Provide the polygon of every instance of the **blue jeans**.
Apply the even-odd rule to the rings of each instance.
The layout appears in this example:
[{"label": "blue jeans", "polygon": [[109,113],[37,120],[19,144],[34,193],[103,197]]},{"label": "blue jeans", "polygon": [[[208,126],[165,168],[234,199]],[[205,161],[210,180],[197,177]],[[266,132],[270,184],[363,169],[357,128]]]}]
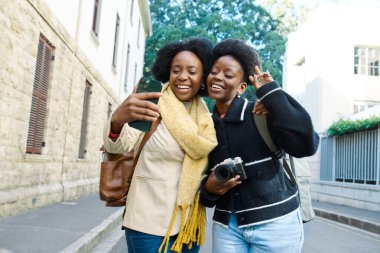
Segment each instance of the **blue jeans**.
[{"label": "blue jeans", "polygon": [[235,213],[232,213],[230,219],[228,227],[214,222],[213,227],[213,252],[216,253],[300,253],[303,243],[304,236],[303,233],[303,227],[301,215],[299,210],[297,210],[281,218],[264,224],[254,225],[242,228],[238,228]]},{"label": "blue jeans", "polygon": [[[164,238],[163,236],[158,236],[144,233],[129,229],[125,229],[126,242],[127,240],[128,253],[157,253],[162,242]],[[192,248],[188,250],[187,245],[183,245],[182,252],[185,253],[198,253],[200,248],[201,247],[193,243]],[[173,253],[170,249],[177,237],[176,235],[170,237],[168,249],[168,253]],[[162,251],[164,253],[164,247]]]}]

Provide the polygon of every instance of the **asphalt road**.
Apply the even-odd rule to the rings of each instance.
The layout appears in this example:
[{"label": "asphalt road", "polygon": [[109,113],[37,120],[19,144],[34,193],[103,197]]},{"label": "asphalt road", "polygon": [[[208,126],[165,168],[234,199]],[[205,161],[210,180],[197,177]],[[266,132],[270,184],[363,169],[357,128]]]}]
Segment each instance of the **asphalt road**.
[{"label": "asphalt road", "polygon": [[[317,217],[312,221],[304,224],[305,235],[305,239],[302,253],[360,253],[380,253],[380,236],[375,234],[369,233],[358,229],[325,219]],[[206,241],[206,243],[199,253],[211,253],[211,246],[212,242],[210,229],[212,225],[211,223],[211,219],[209,219]],[[110,253],[127,253],[126,243],[123,236],[112,249]]]}]

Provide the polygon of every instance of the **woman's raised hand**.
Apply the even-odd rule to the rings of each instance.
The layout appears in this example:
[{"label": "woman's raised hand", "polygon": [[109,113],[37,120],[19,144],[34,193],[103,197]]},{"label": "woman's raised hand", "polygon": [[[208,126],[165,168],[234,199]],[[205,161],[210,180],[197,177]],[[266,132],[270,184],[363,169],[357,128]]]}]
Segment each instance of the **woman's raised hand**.
[{"label": "woman's raised hand", "polygon": [[274,80],[270,74],[268,73],[270,72],[262,72],[258,66],[255,66],[254,71],[254,76],[249,76],[250,81],[251,81],[256,91],[262,86],[273,81],[275,81]]}]

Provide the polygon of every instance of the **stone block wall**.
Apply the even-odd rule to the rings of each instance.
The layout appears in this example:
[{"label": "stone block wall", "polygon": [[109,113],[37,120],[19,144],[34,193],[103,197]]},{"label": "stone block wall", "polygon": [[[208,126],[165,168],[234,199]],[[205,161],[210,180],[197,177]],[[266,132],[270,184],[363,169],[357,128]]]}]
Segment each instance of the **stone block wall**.
[{"label": "stone block wall", "polygon": [[362,209],[367,210],[375,211],[380,212],[380,190],[378,186],[368,185],[364,185],[348,183],[336,182],[331,182],[319,180],[316,180],[312,182],[311,192],[312,190],[312,199],[316,201],[327,202],[335,204],[344,205]]},{"label": "stone block wall", "polygon": [[[102,130],[107,118],[108,104],[117,105],[117,97],[77,46],[76,42],[71,38],[60,23],[49,11],[42,0],[15,0],[13,1],[1,1],[0,8],[0,25],[1,29],[0,44],[0,200],[0,218],[15,215],[29,209],[79,197],[81,195],[97,191],[101,155],[99,149],[102,143]],[[46,122],[44,132],[45,146],[42,150],[42,154],[26,154],[26,145],[39,38],[41,34],[54,46],[54,58],[52,65],[48,94]],[[90,99],[86,153],[83,159],[78,158],[84,92],[86,80],[92,85],[92,93]]]}]

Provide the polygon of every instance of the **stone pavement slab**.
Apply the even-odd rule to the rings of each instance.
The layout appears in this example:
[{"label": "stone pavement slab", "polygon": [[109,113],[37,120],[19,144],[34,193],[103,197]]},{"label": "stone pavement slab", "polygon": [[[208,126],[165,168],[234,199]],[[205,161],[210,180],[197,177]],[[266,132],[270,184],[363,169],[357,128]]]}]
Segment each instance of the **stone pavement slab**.
[{"label": "stone pavement slab", "polygon": [[[120,208],[105,207],[103,202],[99,200],[98,192],[75,200],[64,202],[41,208],[31,210],[23,214],[12,217],[0,219],[0,252],[7,250],[14,253],[35,252],[59,252],[75,242],[78,245],[78,239],[86,237],[87,233],[101,224],[105,220],[117,212]],[[98,232],[91,231],[94,233],[100,232],[98,227]],[[89,243],[84,240],[83,243]]]}]

